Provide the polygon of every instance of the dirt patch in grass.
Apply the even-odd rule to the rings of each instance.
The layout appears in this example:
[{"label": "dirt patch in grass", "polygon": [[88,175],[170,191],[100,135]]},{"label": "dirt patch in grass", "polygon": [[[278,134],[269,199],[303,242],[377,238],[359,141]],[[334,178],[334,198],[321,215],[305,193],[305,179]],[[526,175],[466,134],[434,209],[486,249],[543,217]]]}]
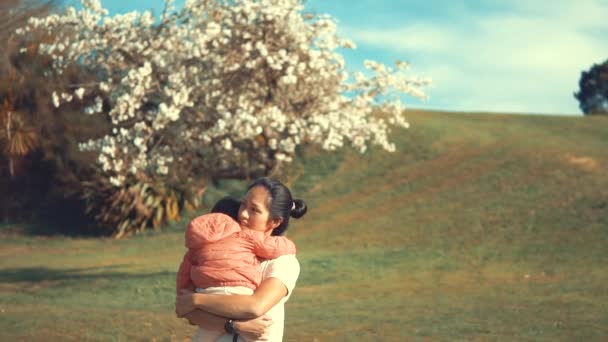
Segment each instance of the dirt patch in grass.
[{"label": "dirt patch in grass", "polygon": [[3,245],[1,249],[0,250],[0,257],[12,256],[21,255],[26,255],[30,254],[33,249],[31,246],[25,246],[7,245]]},{"label": "dirt patch in grass", "polygon": [[565,156],[566,162],[570,165],[575,167],[583,171],[590,172],[596,172],[600,170],[600,163],[596,160],[590,157],[582,156],[578,156],[569,154]]}]

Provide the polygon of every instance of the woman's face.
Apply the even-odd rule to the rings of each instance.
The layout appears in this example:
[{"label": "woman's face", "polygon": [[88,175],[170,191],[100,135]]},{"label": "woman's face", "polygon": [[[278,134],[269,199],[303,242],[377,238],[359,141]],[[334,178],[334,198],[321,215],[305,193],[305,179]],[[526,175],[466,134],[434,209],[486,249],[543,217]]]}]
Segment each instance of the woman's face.
[{"label": "woman's face", "polygon": [[255,186],[248,191],[244,199],[242,200],[238,215],[239,223],[243,229],[252,229],[256,231],[264,232],[270,234],[272,230],[280,224],[281,220],[279,219],[271,219],[267,203],[269,203],[270,195],[267,189],[262,186]]}]

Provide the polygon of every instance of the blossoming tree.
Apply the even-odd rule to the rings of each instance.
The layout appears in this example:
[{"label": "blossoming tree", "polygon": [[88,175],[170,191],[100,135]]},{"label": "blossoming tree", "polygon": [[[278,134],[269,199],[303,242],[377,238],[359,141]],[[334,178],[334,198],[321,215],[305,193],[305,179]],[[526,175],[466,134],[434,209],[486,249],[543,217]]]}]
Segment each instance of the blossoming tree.
[{"label": "blossoming tree", "polygon": [[[303,144],[316,144],[329,151],[349,144],[363,152],[372,143],[392,152],[396,148],[388,139],[389,126],[407,127],[399,98],[403,93],[424,99],[422,89],[431,81],[406,76],[407,64],[398,62],[394,68],[366,60],[367,73],[349,73],[337,48],[355,48],[354,43],[336,36],[336,22],[330,16],[305,14],[300,0],[187,0],[178,10],[168,0],[160,19],[147,12],[135,12],[110,16],[98,0],[83,0],[83,8],[32,20],[21,31],[42,28],[55,32],[56,40],[39,51],[54,58],[53,72],[60,74],[67,65],[78,63],[92,69],[99,77],[99,82],[75,85],[57,90],[52,99],[56,107],[67,101],[80,101],[86,115],[107,115],[114,128],[111,133],[99,139],[81,143],[81,149],[98,152],[98,162],[113,185],[119,187],[135,180],[154,179],[176,184],[188,179],[229,178],[268,173],[294,158],[296,146]],[[376,107],[385,114],[379,116],[371,113]]]}]

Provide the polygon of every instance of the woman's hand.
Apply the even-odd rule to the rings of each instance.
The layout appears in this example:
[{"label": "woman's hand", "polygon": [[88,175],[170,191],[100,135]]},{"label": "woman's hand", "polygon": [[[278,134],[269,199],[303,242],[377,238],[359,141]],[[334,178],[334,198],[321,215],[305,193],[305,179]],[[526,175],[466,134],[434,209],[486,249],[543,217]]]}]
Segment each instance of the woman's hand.
[{"label": "woman's hand", "polygon": [[187,289],[182,289],[180,294],[176,298],[175,310],[177,317],[183,317],[187,314],[195,310],[194,291]]},{"label": "woman's hand", "polygon": [[271,316],[264,315],[255,319],[243,321],[235,321],[234,324],[235,329],[240,336],[247,341],[264,341],[268,340],[268,336],[270,331],[270,327],[273,323]]}]

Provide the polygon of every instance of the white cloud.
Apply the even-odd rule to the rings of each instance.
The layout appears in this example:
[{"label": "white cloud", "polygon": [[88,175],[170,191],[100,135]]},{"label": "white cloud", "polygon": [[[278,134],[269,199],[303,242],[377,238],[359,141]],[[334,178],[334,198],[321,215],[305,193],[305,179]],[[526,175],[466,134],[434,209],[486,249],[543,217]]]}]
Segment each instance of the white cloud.
[{"label": "white cloud", "polygon": [[345,27],[340,29],[340,33],[346,37],[355,39],[357,43],[362,43],[374,46],[379,46],[388,47],[400,51],[406,51],[416,50],[430,52],[443,50],[448,44],[452,44],[454,37],[439,27],[419,24],[413,24],[404,27],[392,29],[372,29]]}]

